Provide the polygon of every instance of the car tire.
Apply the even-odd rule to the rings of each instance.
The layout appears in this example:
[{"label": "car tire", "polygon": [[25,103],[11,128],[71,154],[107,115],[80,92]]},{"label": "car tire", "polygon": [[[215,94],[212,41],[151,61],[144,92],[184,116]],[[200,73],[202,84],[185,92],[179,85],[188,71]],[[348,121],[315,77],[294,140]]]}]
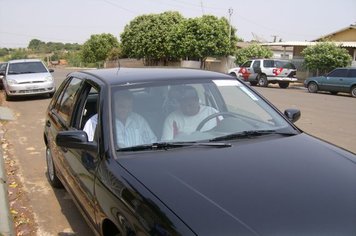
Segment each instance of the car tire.
[{"label": "car tire", "polygon": [[12,101],[12,96],[8,95],[6,91],[4,91],[5,93],[5,100],[8,101]]},{"label": "car tire", "polygon": [[282,88],[288,88],[289,84],[289,82],[279,82],[279,87]]},{"label": "car tire", "polygon": [[255,86],[259,83],[256,81],[252,81],[250,82],[251,86]]},{"label": "car tire", "polygon": [[46,150],[46,157],[47,171],[47,175],[49,182],[53,188],[62,188],[63,186],[57,175],[55,167],[53,162],[53,158],[52,153],[49,147],[47,145]]},{"label": "car tire", "polygon": [[350,92],[352,97],[356,97],[356,86],[354,86],[351,88],[351,92]]},{"label": "car tire", "polygon": [[316,93],[318,90],[318,85],[314,82],[310,82],[307,87],[309,92],[312,93]]},{"label": "car tire", "polygon": [[268,81],[266,75],[260,75],[258,79],[258,85],[262,87],[267,87],[268,85]]}]

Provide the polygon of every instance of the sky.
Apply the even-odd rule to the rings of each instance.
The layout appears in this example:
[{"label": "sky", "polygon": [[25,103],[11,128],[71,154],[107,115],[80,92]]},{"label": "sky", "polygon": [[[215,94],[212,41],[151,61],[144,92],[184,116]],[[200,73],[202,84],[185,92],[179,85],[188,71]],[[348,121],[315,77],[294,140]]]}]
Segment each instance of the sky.
[{"label": "sky", "polygon": [[120,35],[127,24],[136,17],[143,14],[160,13],[167,11],[179,11],[185,18],[201,17],[204,13],[230,19],[231,25],[237,29],[237,36],[245,41],[249,41],[258,38],[271,42],[275,39],[285,41],[309,41],[344,28],[356,23],[356,0],[256,0],[252,1],[246,0],[56,0],[0,0],[0,48],[22,48],[27,47],[31,39],[38,39],[45,42],[77,43],[82,44],[94,34],[111,33],[120,40]]}]

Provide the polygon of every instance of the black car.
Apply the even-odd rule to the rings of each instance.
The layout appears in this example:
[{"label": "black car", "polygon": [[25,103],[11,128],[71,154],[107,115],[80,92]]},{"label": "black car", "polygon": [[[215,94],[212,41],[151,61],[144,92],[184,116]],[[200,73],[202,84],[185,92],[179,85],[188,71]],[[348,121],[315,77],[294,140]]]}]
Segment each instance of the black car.
[{"label": "black car", "polygon": [[233,77],[219,73],[185,69],[138,69],[116,68],[76,72],[69,74],[56,93],[49,105],[45,122],[44,136],[49,181],[54,188],[64,186],[71,195],[95,233],[99,235],[356,235],[356,155],[304,133],[293,124],[300,116],[300,111],[288,108],[283,114],[250,87]]}]

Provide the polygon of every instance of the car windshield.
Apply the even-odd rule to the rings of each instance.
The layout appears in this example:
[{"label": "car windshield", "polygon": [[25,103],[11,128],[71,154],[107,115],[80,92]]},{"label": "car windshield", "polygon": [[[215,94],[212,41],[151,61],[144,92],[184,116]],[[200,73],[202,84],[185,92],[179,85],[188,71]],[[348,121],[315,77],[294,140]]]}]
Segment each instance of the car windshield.
[{"label": "car windshield", "polygon": [[10,63],[9,66],[8,73],[9,75],[13,74],[17,74],[36,73],[43,73],[48,72],[44,65],[40,62],[23,62],[19,63]]},{"label": "car windshield", "polygon": [[114,142],[117,150],[140,150],[140,148],[129,148],[133,147],[140,147],[144,149],[181,147],[185,144],[190,145],[201,143],[205,145],[210,144],[218,146],[215,142],[230,139],[239,138],[243,135],[247,136],[277,133],[295,133],[294,128],[290,126],[288,122],[262,99],[246,86],[234,79],[206,79],[202,80],[185,80],[180,83],[176,81],[168,81],[156,83],[147,83],[131,85],[126,85],[113,87],[111,100],[112,104]]}]

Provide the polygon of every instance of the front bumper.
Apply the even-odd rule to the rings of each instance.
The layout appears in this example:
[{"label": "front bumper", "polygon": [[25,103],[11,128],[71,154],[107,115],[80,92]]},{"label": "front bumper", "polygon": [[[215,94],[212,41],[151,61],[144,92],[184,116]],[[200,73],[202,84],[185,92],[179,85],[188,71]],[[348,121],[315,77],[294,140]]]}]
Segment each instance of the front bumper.
[{"label": "front bumper", "polygon": [[7,84],[6,89],[6,91],[9,96],[32,95],[40,94],[53,93],[55,92],[55,86],[54,82],[42,82],[41,83],[37,83],[17,84]]}]

